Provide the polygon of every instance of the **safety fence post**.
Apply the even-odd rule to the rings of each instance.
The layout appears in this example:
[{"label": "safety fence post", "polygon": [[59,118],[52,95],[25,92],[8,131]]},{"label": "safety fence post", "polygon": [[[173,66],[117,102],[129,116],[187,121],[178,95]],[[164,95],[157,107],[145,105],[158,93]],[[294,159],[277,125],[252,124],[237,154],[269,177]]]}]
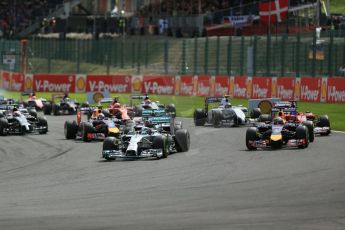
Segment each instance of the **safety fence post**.
[{"label": "safety fence post", "polygon": [[[333,51],[334,37],[333,30],[331,30],[330,33],[330,40],[328,54],[328,76],[331,77],[333,76],[333,71],[332,64],[333,66]],[[334,60],[335,64],[336,62],[336,60]],[[336,59],[336,54],[335,57]]]},{"label": "safety fence post", "polygon": [[78,38],[76,41],[76,63],[77,61],[76,65],[77,63],[76,68],[77,66],[76,71],[78,73],[80,73],[80,52],[79,54],[80,50],[80,42]]},{"label": "safety fence post", "polygon": [[123,69],[124,67],[124,40],[121,40],[121,46],[120,49],[121,47],[120,55],[121,53],[120,68]]},{"label": "safety fence post", "polygon": [[282,77],[285,76],[285,65],[286,65],[285,61],[286,43],[287,34],[283,34],[281,38],[282,38],[281,41],[281,75]]},{"label": "safety fence post", "polygon": [[269,34],[267,35],[266,54],[266,74],[267,76],[271,76],[270,66],[271,58],[271,34]]},{"label": "safety fence post", "polygon": [[219,64],[220,56],[219,58],[220,54],[220,38],[221,37],[217,36],[216,47],[216,75],[220,74],[219,73]]},{"label": "safety fence post", "polygon": [[229,36],[227,47],[227,73],[230,77],[232,74],[232,36]]},{"label": "safety fence post", "polygon": [[207,36],[205,42],[204,57],[204,74],[208,74],[208,54],[209,40]]},{"label": "safety fence post", "polygon": [[240,58],[240,75],[243,76],[244,74],[244,57],[245,47],[244,49],[245,42],[243,34],[241,37],[241,43]]},{"label": "safety fence post", "polygon": [[142,57],[141,52],[141,43],[142,43],[140,39],[138,42],[137,60],[137,74],[140,74],[141,60],[141,55]]},{"label": "safety fence post", "polygon": [[112,56],[114,57],[113,60],[113,66],[116,67],[118,66],[118,40],[115,40],[110,43],[113,43],[113,49]]},{"label": "safety fence post", "polygon": [[313,36],[313,40],[312,49],[313,53],[312,62],[312,77],[315,77],[316,73],[316,31],[314,31]]},{"label": "safety fence post", "polygon": [[144,58],[145,62],[145,68],[148,68],[148,63],[149,49],[149,44],[147,40],[146,39],[145,50],[145,60]]},{"label": "safety fence post", "polygon": [[253,51],[253,76],[256,76],[256,72],[257,68],[256,69],[257,61],[257,46],[258,38],[255,34],[254,38]]},{"label": "safety fence post", "polygon": [[132,43],[132,69],[136,68],[135,67],[135,59],[136,61],[135,55],[136,47],[136,43],[134,40]]},{"label": "safety fence post", "polygon": [[198,37],[195,37],[194,40],[194,60],[193,67],[194,65],[194,70],[193,72],[195,76],[198,72]]},{"label": "safety fence post", "polygon": [[297,34],[296,54],[295,58],[296,72],[296,77],[300,77],[300,52],[301,40],[301,36],[299,31]]},{"label": "safety fence post", "polygon": [[181,62],[181,74],[185,74],[186,72],[185,73],[186,67],[186,43],[185,39],[183,39],[182,46]]},{"label": "safety fence post", "polygon": [[165,40],[164,43],[164,71],[166,75],[168,72],[168,66],[169,58],[168,60],[169,54],[169,45],[168,40]]}]

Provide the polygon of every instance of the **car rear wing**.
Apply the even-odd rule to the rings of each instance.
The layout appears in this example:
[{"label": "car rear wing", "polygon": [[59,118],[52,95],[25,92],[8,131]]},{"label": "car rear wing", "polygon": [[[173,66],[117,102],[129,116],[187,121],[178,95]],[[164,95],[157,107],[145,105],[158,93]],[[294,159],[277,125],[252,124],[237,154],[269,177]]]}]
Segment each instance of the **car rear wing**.
[{"label": "car rear wing", "polygon": [[163,123],[170,124],[172,120],[173,119],[169,116],[161,116],[159,117],[151,117],[147,118],[147,121],[152,124],[165,124]]},{"label": "car rear wing", "polygon": [[158,117],[162,116],[167,115],[167,111],[166,113],[165,109],[144,109],[142,112],[142,116],[145,117]]},{"label": "car rear wing", "polygon": [[132,95],[130,98],[130,103],[129,103],[131,107],[133,104],[133,100],[141,100],[141,101],[145,99],[147,96],[148,95]]}]

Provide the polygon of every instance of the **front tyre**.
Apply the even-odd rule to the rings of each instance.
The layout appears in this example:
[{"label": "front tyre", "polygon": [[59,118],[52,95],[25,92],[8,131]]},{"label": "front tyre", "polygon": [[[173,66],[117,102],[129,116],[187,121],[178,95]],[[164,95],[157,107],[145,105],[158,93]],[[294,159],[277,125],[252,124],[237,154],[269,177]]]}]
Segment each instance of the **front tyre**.
[{"label": "front tyre", "polygon": [[253,146],[253,142],[257,141],[258,138],[257,133],[257,128],[255,127],[249,127],[246,132],[246,146],[248,150],[256,150],[257,148]]},{"label": "front tyre", "polygon": [[78,129],[78,125],[77,125],[76,121],[66,121],[64,125],[64,134],[66,139],[74,139],[76,138],[76,134]]}]

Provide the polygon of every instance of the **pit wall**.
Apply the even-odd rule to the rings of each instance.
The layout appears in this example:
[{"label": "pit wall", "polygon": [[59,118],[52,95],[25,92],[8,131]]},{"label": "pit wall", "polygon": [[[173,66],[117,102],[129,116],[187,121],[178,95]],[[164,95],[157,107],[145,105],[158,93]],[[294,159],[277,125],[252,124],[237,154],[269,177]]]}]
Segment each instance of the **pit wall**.
[{"label": "pit wall", "polygon": [[291,77],[267,77],[227,76],[189,75],[174,76],[170,75],[91,75],[65,74],[26,74],[25,76],[19,73],[0,71],[0,88],[13,91],[38,92],[68,92],[72,93],[97,92],[102,92],[107,91],[112,93],[152,94],[190,96],[217,96],[230,95],[231,98],[248,99],[254,99],[276,97],[286,100],[295,100],[309,102],[345,103],[345,78],[337,77],[303,77],[299,78]]}]

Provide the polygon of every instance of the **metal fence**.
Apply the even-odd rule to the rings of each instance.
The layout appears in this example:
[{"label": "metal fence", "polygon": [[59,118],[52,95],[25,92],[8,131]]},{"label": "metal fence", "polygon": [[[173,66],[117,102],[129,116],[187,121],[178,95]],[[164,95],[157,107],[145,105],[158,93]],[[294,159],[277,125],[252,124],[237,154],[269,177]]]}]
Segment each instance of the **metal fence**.
[{"label": "metal fence", "polygon": [[[125,36],[112,39],[88,40],[31,39],[29,43],[28,72],[35,73],[118,73],[141,74],[151,73],[160,74],[193,74],[271,76],[340,76],[339,68],[345,65],[345,31],[335,30],[323,33],[318,40],[316,33],[262,36],[200,37],[196,38],[180,39],[166,37],[148,36],[135,37],[131,36]],[[20,71],[20,41],[0,40],[0,49],[3,59],[1,63],[1,69],[8,70]],[[5,56],[12,52],[16,57],[15,65],[10,65],[5,62]]]}]

